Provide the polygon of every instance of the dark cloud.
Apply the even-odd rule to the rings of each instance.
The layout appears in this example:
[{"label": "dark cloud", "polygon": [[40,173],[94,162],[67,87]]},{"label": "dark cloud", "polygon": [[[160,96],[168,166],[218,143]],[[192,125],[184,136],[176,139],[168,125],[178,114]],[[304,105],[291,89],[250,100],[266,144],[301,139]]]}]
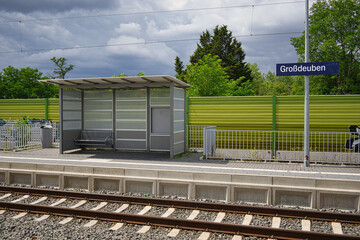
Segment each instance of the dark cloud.
[{"label": "dark cloud", "polygon": [[7,12],[18,12],[26,14],[33,12],[62,12],[69,11],[75,9],[85,9],[89,10],[96,9],[107,9],[114,8],[118,6],[118,1],[114,0],[100,0],[102,1],[94,0],[35,0],[1,0],[1,10]]},{"label": "dark cloud", "polygon": [[[0,48],[0,69],[9,65],[16,67],[35,67],[46,74],[52,72],[54,67],[49,59],[53,57],[67,57],[69,64],[75,64],[75,68],[68,77],[104,77],[122,73],[134,75],[142,71],[149,75],[164,74],[174,75],[174,58],[178,55],[185,64],[189,64],[189,59],[196,48],[198,40],[165,42],[169,40],[198,39],[201,33],[207,29],[211,31],[217,25],[227,25],[237,39],[242,42],[246,57],[245,61],[251,63],[257,63],[262,72],[275,71],[275,63],[296,62],[298,57],[294,49],[290,44],[291,32],[302,31],[304,27],[304,13],[303,8],[299,8],[299,4],[271,5],[244,8],[222,9],[211,11],[195,11],[173,12],[150,14],[135,14],[123,16],[107,16],[72,19],[67,19],[68,16],[82,16],[105,15],[111,13],[140,12],[147,12],[162,9],[167,10],[201,8],[205,5],[201,1],[183,0],[176,1],[156,0],[145,1],[107,0],[102,1],[94,0],[8,0],[0,0],[0,21],[0,40],[2,44]],[[222,6],[222,0],[210,0],[209,6]],[[228,0],[226,6],[239,5],[238,0]],[[148,44],[154,41],[162,42],[155,44]],[[54,20],[40,20],[54,18]],[[254,1],[248,0],[249,4]],[[265,1],[271,4],[270,0]],[[275,33],[284,33],[279,35]]]}]

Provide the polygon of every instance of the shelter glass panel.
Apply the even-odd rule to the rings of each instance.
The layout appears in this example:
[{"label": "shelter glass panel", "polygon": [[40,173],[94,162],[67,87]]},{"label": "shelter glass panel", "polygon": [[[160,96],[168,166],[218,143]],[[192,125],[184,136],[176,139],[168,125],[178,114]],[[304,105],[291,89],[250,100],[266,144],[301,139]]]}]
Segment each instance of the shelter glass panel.
[{"label": "shelter glass panel", "polygon": [[179,110],[184,109],[184,100],[182,100],[174,99],[174,108],[175,110],[179,109],[181,109]]},{"label": "shelter glass panel", "polygon": [[101,120],[102,121],[89,120],[85,120],[84,122],[85,130],[112,130],[112,120],[107,121]]},{"label": "shelter glass panel", "polygon": [[184,110],[175,110],[174,113],[174,118],[175,122],[177,120],[184,120]]},{"label": "shelter glass panel", "polygon": [[147,145],[146,135],[147,129],[147,93],[146,89],[136,89],[126,90],[120,89],[116,91],[116,128],[117,132],[116,137],[117,142],[116,148],[118,149],[141,150],[145,150]]},{"label": "shelter glass panel", "polygon": [[185,113],[184,115],[185,107],[185,93],[184,89],[176,88],[174,88],[174,95],[173,104],[174,108],[173,117],[174,115],[173,122],[173,128],[174,132],[173,139],[174,144],[173,148],[174,154],[178,154],[179,153],[184,152],[185,144]]},{"label": "shelter glass panel", "polygon": [[71,99],[73,100],[69,100],[63,99],[63,110],[74,110],[82,112],[81,111],[81,97],[78,101]]},{"label": "shelter glass panel", "polygon": [[112,113],[113,99],[113,95],[111,90],[88,90],[84,92],[84,130],[112,130]]},{"label": "shelter glass panel", "polygon": [[184,131],[184,121],[177,121],[175,122],[174,123],[174,131],[176,132],[180,131]]},{"label": "shelter glass panel", "polygon": [[127,130],[125,129],[134,130],[142,130],[146,131],[146,121],[138,120],[118,120],[117,123],[117,129],[120,130]]},{"label": "shelter glass panel", "polygon": [[153,106],[170,106],[170,89],[168,88],[164,88],[166,89],[151,89],[150,92],[150,105]]},{"label": "shelter glass panel", "polygon": [[136,90],[118,90],[116,93],[116,99],[119,100],[132,100],[136,101],[141,100],[145,100],[146,102],[146,89],[138,89]]},{"label": "shelter glass panel", "polygon": [[108,110],[112,110],[112,101],[106,100],[102,100],[84,99],[84,107],[85,111],[91,111]]},{"label": "shelter glass panel", "polygon": [[122,110],[137,109],[142,110],[146,109],[146,100],[135,100],[131,101],[121,100],[122,101],[117,101],[117,110]]},{"label": "shelter glass panel", "polygon": [[85,99],[90,99],[103,100],[107,100],[112,99],[112,91],[110,90],[88,90],[90,91],[85,91],[84,98]]},{"label": "shelter glass panel", "polygon": [[64,90],[63,93],[63,100],[77,100],[81,99],[81,92],[73,90]]},{"label": "shelter glass panel", "polygon": [[107,121],[112,118],[112,112],[110,111],[88,111],[84,113],[84,117],[87,121],[92,120],[102,120]]},{"label": "shelter glass panel", "polygon": [[174,90],[174,97],[178,99],[184,99],[184,89],[178,88],[175,87]]},{"label": "shelter glass panel", "polygon": [[142,120],[146,120],[146,108],[145,110],[135,111],[117,111],[117,115],[119,120],[125,119]]},{"label": "shelter glass panel", "polygon": [[63,111],[63,121],[69,120],[73,120],[74,122],[74,120],[81,121],[81,112],[79,111]]},{"label": "shelter glass panel", "polygon": [[81,128],[81,100],[82,96],[81,92],[74,89],[63,89],[62,98],[62,114],[63,130],[80,130]]},{"label": "shelter glass panel", "polygon": [[81,128],[81,121],[73,121],[63,120],[63,129],[66,130],[80,130]]}]

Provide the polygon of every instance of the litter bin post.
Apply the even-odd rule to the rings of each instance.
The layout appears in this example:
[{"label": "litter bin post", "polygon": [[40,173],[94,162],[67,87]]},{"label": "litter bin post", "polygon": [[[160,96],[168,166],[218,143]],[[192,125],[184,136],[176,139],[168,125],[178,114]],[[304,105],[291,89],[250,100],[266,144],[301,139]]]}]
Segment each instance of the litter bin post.
[{"label": "litter bin post", "polygon": [[41,127],[41,144],[42,148],[52,148],[52,133],[53,127],[50,125],[46,124],[42,126]]}]

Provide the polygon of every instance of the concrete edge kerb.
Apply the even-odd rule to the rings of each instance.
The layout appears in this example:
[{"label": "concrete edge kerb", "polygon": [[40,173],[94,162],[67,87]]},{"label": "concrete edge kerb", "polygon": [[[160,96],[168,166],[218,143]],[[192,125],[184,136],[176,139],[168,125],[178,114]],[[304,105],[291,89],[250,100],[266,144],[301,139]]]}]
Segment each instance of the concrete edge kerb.
[{"label": "concrete edge kerb", "polygon": [[139,168],[130,168],[85,166],[65,166],[60,164],[18,163],[14,164],[1,162],[0,167],[0,180],[8,184],[26,184],[36,186],[48,185],[62,188],[81,188],[91,190],[105,189],[117,191],[124,193],[128,192],[149,193],[157,195],[171,195],[193,199],[197,198],[212,199],[224,201],[237,201],[276,205],[295,205],[310,208],[327,208],[332,207],[344,209],[352,209],[359,210],[360,202],[360,180],[344,180],[325,178],[314,178],[294,176],[272,176],[253,174],[241,174],[182,171],[159,169],[144,170]]}]

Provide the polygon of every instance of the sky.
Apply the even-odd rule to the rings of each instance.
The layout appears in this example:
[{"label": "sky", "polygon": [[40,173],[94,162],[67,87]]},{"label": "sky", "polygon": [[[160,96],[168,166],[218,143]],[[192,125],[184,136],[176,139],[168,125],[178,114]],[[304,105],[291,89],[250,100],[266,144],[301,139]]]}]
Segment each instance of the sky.
[{"label": "sky", "polygon": [[276,63],[288,63],[297,62],[298,56],[294,48],[290,43],[290,37],[299,37],[305,26],[305,0],[179,0],[175,1],[165,0],[61,0],[0,0],[0,70],[10,65],[16,68],[30,67],[39,69],[46,76],[51,76],[54,66],[50,58],[66,57],[69,64],[75,65],[74,70],[68,73],[67,78],[96,77],[108,77],[122,73],[132,76],[143,71],[147,75],[175,75],[174,60],[177,55],[187,65],[191,56],[196,48],[201,33],[207,30],[211,32],[217,26],[227,25],[237,40],[241,42],[246,55],[245,61],[252,64],[257,63],[260,70],[264,73],[275,70]]}]

